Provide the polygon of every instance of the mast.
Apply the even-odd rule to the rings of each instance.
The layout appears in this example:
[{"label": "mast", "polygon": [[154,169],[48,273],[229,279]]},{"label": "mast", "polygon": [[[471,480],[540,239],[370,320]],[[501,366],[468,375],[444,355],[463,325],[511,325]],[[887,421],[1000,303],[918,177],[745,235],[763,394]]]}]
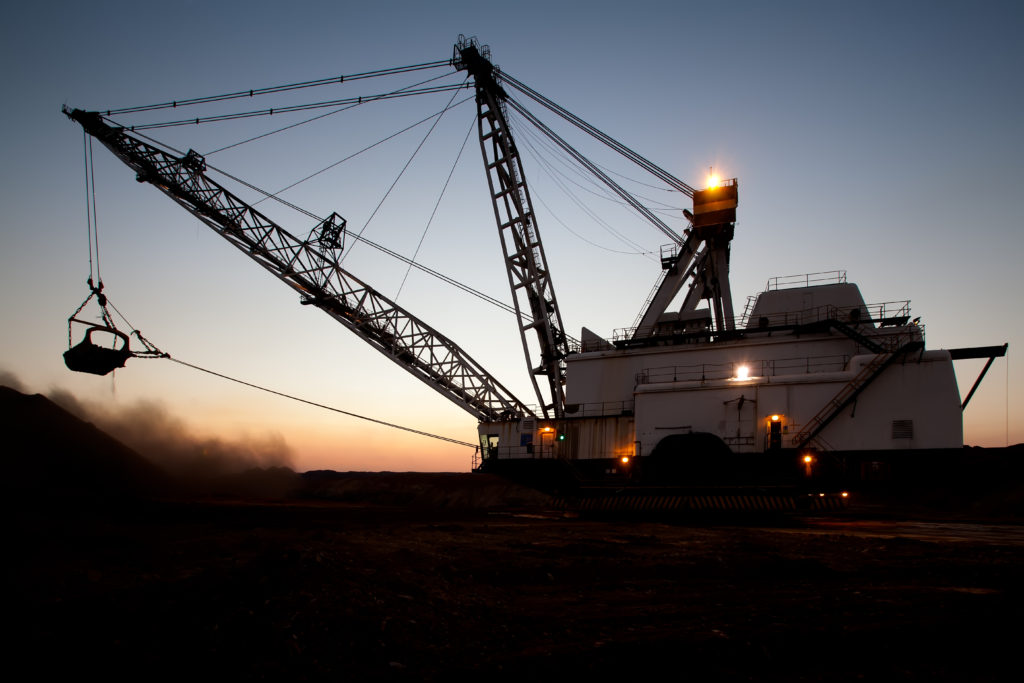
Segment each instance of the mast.
[{"label": "mast", "polygon": [[687,281],[691,283],[680,310],[680,315],[696,310],[702,299],[708,299],[718,333],[735,329],[734,313],[729,280],[729,257],[731,241],[734,235],[738,194],[738,180],[732,179],[716,183],[710,188],[693,192],[694,213],[684,212],[692,224],[677,252],[663,259],[664,276],[650,303],[640,316],[633,339],[656,336],[659,322],[669,306]]},{"label": "mast", "polygon": [[[519,324],[524,353],[534,387],[545,417],[564,417],[566,358],[570,352],[519,154],[506,117],[504,106],[507,95],[496,79],[498,71],[489,59],[489,49],[461,36],[454,49],[453,64],[457,69],[467,71],[473,78],[476,86],[480,143],[511,290]],[[546,387],[542,388],[539,377],[546,378]]]}]

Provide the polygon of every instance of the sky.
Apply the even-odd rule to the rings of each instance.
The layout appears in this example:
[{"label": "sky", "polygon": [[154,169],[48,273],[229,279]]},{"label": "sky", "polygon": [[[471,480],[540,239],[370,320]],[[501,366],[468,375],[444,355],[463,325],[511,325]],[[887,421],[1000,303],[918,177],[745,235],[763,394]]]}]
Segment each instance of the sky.
[{"label": "sky", "polygon": [[[67,318],[86,296],[89,261],[82,131],[59,108],[108,109],[190,98],[447,59],[459,34],[478,37],[499,67],[695,187],[702,187],[709,169],[740,181],[739,217],[730,260],[736,310],[772,277],[843,269],[870,303],[909,300],[932,349],[1009,344],[1009,356],[996,360],[964,415],[965,443],[996,447],[1024,441],[1024,363],[1015,356],[1024,341],[1021,189],[1024,179],[1024,41],[1024,6],[1017,2],[517,2],[130,2],[24,2],[6,10],[0,33],[3,70],[0,248],[0,370],[30,392],[62,392],[106,415],[150,406],[197,438],[278,445],[295,469],[468,471],[473,449],[392,429],[272,395],[165,360],[134,359],[110,377],[70,373],[60,357],[68,345]],[[476,421],[299,297],[96,145],[94,171],[101,272],[109,299],[148,339],[178,360],[316,403],[473,443]],[[281,195],[319,217],[339,212],[352,230],[503,301],[511,301],[474,126],[474,104],[467,100],[444,114],[428,137],[429,121]],[[574,337],[584,325],[606,337],[632,324],[659,272],[657,253],[665,237],[591,189],[573,184],[541,141],[513,118],[565,326]],[[161,143],[206,154],[208,163],[266,190],[278,190],[446,107],[451,92],[367,105],[224,151],[222,147],[301,120],[284,116],[149,131]],[[413,270],[375,251],[350,244],[343,265],[458,343],[524,402],[535,403],[512,316]],[[451,71],[442,69],[419,76],[361,81],[283,96],[280,103],[312,102],[387,91]],[[267,201],[259,206],[293,234],[306,235],[315,220]],[[639,194],[670,207],[684,206],[679,197],[645,185],[636,171],[614,167]],[[962,395],[971,387],[983,362],[956,364]],[[211,110],[150,114],[149,122],[215,113]],[[262,101],[223,104],[218,113],[273,106]]]}]

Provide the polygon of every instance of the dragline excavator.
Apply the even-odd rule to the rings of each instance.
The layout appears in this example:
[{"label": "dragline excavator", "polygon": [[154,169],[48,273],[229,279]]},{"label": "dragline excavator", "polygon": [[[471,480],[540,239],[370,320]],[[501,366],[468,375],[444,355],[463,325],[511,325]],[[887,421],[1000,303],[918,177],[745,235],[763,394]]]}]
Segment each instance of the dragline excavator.
[{"label": "dragline excavator", "polygon": [[[909,302],[868,304],[842,271],[771,280],[765,291],[750,299],[740,320],[734,316],[729,279],[729,252],[735,230],[738,184],[734,179],[694,189],[497,68],[486,47],[460,36],[449,65],[473,77],[479,140],[524,353],[539,407],[535,409],[515,397],[457,344],[340,266],[345,220],[334,213],[301,240],[209,177],[204,158],[192,150],[181,157],[150,144],[96,112],[64,109],[65,113],[133,170],[297,292],[303,304],[316,306],[478,420],[479,467],[545,489],[567,491],[598,503],[650,501],[661,507],[832,505],[842,503],[847,477],[866,461],[909,450],[931,453],[963,448],[961,406],[952,359],[1004,355],[1006,347],[925,351],[922,328],[909,318]],[[506,115],[510,107],[672,240],[661,252],[662,275],[632,326],[606,339],[583,327],[579,341],[566,334],[519,152]],[[537,102],[694,201],[684,231],[673,230],[526,109],[509,90]]]},{"label": "dragline excavator", "polygon": [[[64,113],[136,172],[138,182],[149,182],[302,295],[302,304],[316,305],[401,366],[480,420],[521,419],[538,415],[515,397],[452,341],[340,266],[340,237],[346,221],[335,213],[315,228],[308,239],[299,239],[206,175],[205,159],[193,150],[180,158],[137,138],[121,127],[109,125],[100,113],[64,108]],[[476,79],[481,141],[510,282],[528,364],[538,363],[531,372],[542,416],[562,417],[564,411],[565,357],[569,354],[568,337],[564,332],[518,153],[500,106],[502,91],[492,75],[493,66],[478,53],[475,41],[456,46],[455,66],[469,70]],[[535,330],[539,347],[536,360],[531,355],[530,330]],[[546,395],[536,377],[546,376]],[[95,345],[84,347],[98,354]]]}]

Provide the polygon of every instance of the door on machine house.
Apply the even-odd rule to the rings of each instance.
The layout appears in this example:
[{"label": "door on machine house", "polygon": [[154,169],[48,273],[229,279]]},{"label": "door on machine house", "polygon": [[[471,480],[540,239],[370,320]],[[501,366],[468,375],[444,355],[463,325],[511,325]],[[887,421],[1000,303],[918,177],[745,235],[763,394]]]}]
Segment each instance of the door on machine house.
[{"label": "door on machine house", "polygon": [[745,395],[741,395],[724,403],[725,417],[723,435],[723,440],[735,453],[751,452],[755,449],[756,437],[756,420],[755,416],[756,400]]},{"label": "door on machine house", "polygon": [[538,457],[543,458],[550,458],[554,457],[554,450],[555,436],[556,432],[550,428],[546,428],[540,432],[540,452]]}]

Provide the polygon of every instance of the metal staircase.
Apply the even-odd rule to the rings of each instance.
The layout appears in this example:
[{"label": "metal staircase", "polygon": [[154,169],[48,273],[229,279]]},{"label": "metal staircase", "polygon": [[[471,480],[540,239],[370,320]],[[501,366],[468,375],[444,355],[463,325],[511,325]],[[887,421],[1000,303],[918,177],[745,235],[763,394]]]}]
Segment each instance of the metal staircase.
[{"label": "metal staircase", "polygon": [[804,427],[794,438],[794,444],[797,449],[803,448],[815,440],[819,433],[889,366],[900,358],[913,351],[922,349],[924,345],[922,341],[913,341],[904,345],[892,353],[880,353],[869,363],[826,404]]},{"label": "metal staircase", "polygon": [[862,334],[856,329],[837,320],[833,319],[826,322],[833,328],[855,341],[862,346],[877,354],[882,354],[887,350],[881,345]]}]

